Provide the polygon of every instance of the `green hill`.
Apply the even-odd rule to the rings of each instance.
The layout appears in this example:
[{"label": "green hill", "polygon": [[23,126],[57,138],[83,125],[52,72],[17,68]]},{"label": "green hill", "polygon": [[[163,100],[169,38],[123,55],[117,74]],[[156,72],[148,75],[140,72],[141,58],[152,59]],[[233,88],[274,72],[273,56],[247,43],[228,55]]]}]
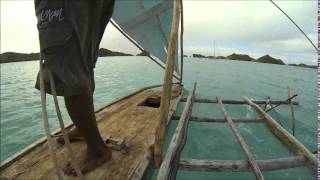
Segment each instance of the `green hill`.
[{"label": "green hill", "polygon": [[31,54],[23,53],[10,52],[6,52],[2,54],[0,54],[0,63],[18,62],[21,61],[30,61],[39,59],[39,53],[29,53]]},{"label": "green hill", "polygon": [[192,56],[195,58],[207,58],[207,57],[201,54],[193,54]]},{"label": "green hill", "polygon": [[134,56],[131,54],[124,53],[122,52],[112,51],[107,49],[101,48],[98,50],[98,55],[99,57],[114,56]]},{"label": "green hill", "polygon": [[[10,52],[6,52],[1,54],[0,55],[0,63],[5,63],[16,62],[27,61],[38,60],[39,58],[39,53],[29,53],[31,54],[23,53]],[[125,53],[108,50],[109,49],[100,48],[98,51],[98,55],[99,57],[114,56],[132,56],[131,54],[127,54]]]},{"label": "green hill", "polygon": [[309,65],[301,63],[299,64],[288,64],[289,66],[293,66],[306,68],[310,68],[317,69],[318,66],[316,65]]},{"label": "green hill", "polygon": [[272,64],[276,64],[285,65],[285,63],[280,59],[276,59],[270,56],[271,55],[266,55],[264,56],[263,56],[257,59],[255,62],[266,63]]},{"label": "green hill", "polygon": [[227,59],[234,60],[248,61],[252,61],[256,60],[248,55],[244,54],[238,54],[234,53],[226,57]]}]

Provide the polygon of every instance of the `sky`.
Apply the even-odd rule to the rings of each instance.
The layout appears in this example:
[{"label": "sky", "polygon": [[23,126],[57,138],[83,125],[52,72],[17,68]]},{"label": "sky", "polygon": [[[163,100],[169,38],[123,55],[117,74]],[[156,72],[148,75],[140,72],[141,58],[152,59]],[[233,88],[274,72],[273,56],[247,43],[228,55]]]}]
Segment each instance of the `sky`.
[{"label": "sky", "polygon": [[[268,54],[274,57],[283,59],[287,63],[296,63],[317,64],[317,54],[315,50],[306,39],[292,23],[273,5],[267,0],[184,0],[184,27],[185,31],[184,40],[184,48],[185,54],[190,55],[194,53],[200,53],[206,55],[215,55],[221,55],[225,56],[234,52],[248,54],[255,58]],[[10,51],[28,53],[35,52],[39,52],[38,33],[36,26],[37,21],[35,16],[33,0],[1,0],[1,53]],[[317,0],[278,0],[274,1],[288,14],[293,18],[295,22],[299,25],[313,42],[317,44]],[[99,47],[135,54],[139,53],[139,50],[121,35],[112,25],[108,25],[101,43]]]}]

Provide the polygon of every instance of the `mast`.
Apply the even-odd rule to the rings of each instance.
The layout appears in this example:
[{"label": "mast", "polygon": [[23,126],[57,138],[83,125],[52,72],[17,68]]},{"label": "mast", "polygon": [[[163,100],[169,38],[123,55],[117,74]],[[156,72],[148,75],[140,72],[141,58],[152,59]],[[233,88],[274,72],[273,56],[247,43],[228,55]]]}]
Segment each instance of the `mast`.
[{"label": "mast", "polygon": [[216,50],[215,47],[216,49],[215,44],[215,40],[214,42],[214,59],[216,56]]},{"label": "mast", "polygon": [[169,42],[167,59],[166,64],[166,69],[165,74],[162,94],[161,98],[160,111],[160,123],[158,127],[157,128],[155,138],[154,154],[155,166],[160,167],[162,160],[162,150],[166,128],[170,104],[172,85],[174,62],[175,54],[177,46],[179,26],[180,16],[180,5],[179,0],[173,0],[173,17]]}]

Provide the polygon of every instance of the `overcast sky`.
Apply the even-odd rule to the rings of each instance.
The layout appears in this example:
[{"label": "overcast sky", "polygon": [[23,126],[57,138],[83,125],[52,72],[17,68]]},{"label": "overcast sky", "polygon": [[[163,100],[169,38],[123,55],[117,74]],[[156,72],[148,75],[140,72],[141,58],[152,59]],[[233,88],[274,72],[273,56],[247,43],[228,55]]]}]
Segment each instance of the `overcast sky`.
[{"label": "overcast sky", "polygon": [[[309,43],[284,15],[267,0],[245,0],[241,1],[209,0],[202,1],[198,0],[184,0],[185,26],[185,38],[184,45],[186,54],[199,53],[207,55],[213,55],[214,51],[214,44],[216,44],[216,55],[228,55],[234,52],[248,54],[256,58],[266,54],[282,59],[287,63],[299,63],[316,64],[317,60],[317,53]],[[1,53],[9,51],[22,52],[30,53],[39,51],[38,38],[38,33],[36,27],[36,17],[35,17],[33,0],[1,0]],[[295,20],[316,45],[317,43],[317,0],[289,0],[287,1],[275,1],[281,8]],[[138,50],[110,25],[107,28],[100,47],[136,54]]]}]

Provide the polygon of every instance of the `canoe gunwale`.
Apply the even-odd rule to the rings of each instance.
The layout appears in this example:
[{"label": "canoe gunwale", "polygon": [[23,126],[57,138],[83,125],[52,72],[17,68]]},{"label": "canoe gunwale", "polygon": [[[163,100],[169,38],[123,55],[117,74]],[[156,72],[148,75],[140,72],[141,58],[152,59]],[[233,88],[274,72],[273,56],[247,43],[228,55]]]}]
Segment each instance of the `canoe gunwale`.
[{"label": "canoe gunwale", "polygon": [[[145,156],[144,159],[144,161],[140,162],[135,171],[131,174],[129,179],[132,180],[139,180],[144,178],[142,177],[145,177],[146,170],[148,169],[153,161],[153,157],[152,152],[149,151]],[[179,103],[180,103],[183,97],[183,88],[182,88],[179,96],[176,102],[176,104],[173,108],[174,110],[169,116],[166,123],[167,123],[166,126],[168,126],[173,118]]]},{"label": "canoe gunwale", "polygon": [[[17,161],[25,155],[27,154],[36,148],[43,144],[47,141],[47,138],[46,137],[42,137],[42,138],[29,145],[11,156],[7,159],[3,161],[0,162],[0,171],[2,171],[7,168],[12,164]],[[137,90],[129,94],[115,100],[110,103],[99,108],[94,112],[97,113],[108,107],[109,107],[123,100],[131,97],[143,91],[159,87],[164,86],[161,84],[157,84],[159,85],[154,85],[145,87]],[[59,134],[61,131],[61,129],[56,129],[50,134],[53,135],[53,136]],[[67,129],[71,128],[73,125],[72,121],[65,126],[66,130]],[[176,84],[179,85],[179,83],[177,81],[176,83],[172,83],[172,84]],[[182,92],[179,101],[182,99]]]}]

